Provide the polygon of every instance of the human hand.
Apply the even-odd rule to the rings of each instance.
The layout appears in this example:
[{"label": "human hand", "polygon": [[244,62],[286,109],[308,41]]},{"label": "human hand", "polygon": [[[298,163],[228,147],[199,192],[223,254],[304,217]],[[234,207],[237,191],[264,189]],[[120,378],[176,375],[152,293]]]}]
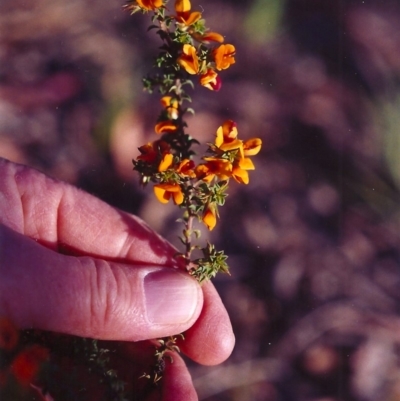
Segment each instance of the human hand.
[{"label": "human hand", "polygon": [[[27,167],[14,164],[0,158],[0,316],[8,316],[19,328],[33,328],[105,340],[136,341],[152,339],[185,332],[185,341],[179,346],[183,352],[197,362],[208,365],[220,363],[228,357],[234,345],[234,338],[228,315],[211,283],[202,286],[179,269],[174,259],[175,249],[137,218],[113,208],[94,197],[67,184],[53,180]],[[163,385],[162,400],[193,400],[197,398],[188,372],[181,358],[174,354],[174,364],[167,363]],[[130,346],[136,356],[142,353],[140,342]]]}]

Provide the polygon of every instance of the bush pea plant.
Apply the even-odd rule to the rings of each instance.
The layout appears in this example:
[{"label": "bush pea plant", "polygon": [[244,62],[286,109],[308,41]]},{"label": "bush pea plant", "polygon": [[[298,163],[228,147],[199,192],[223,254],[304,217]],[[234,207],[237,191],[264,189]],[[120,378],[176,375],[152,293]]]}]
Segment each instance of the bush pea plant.
[{"label": "bush pea plant", "polygon": [[[241,184],[249,184],[249,171],[255,168],[250,156],[256,155],[260,151],[261,141],[258,137],[244,141],[238,138],[238,131],[236,123],[230,119],[224,122],[217,128],[214,143],[208,143],[206,154],[200,157],[200,163],[195,163],[193,147],[200,143],[186,132],[187,124],[184,119],[187,113],[195,113],[188,105],[191,101],[186,88],[194,89],[196,84],[213,91],[219,91],[222,85],[220,73],[235,63],[235,47],[231,44],[226,44],[223,35],[208,29],[200,11],[192,11],[190,0],[176,0],[173,5],[162,0],[132,0],[125,6],[133,14],[137,13],[150,14],[152,23],[148,29],[155,29],[162,43],[155,63],[156,73],[143,78],[144,89],[151,93],[157,90],[160,94],[161,111],[154,129],[159,138],[145,144],[139,148],[140,154],[133,162],[134,168],[140,175],[140,182],[145,186],[152,184],[154,194],[161,203],[173,202],[182,212],[182,217],[179,221],[184,225],[180,239],[184,249],[175,256],[181,259],[188,272],[201,283],[212,278],[219,272],[229,273],[226,255],[211,243],[199,244],[201,230],[195,228],[196,220],[206,226],[208,230],[214,230],[219,218],[218,208],[224,205],[230,180],[232,179]],[[159,347],[156,352],[157,366],[162,361],[167,350],[178,351],[175,337],[159,340]],[[156,382],[162,378],[158,368],[152,373],[143,375]],[[200,257],[194,257],[195,249]]]}]

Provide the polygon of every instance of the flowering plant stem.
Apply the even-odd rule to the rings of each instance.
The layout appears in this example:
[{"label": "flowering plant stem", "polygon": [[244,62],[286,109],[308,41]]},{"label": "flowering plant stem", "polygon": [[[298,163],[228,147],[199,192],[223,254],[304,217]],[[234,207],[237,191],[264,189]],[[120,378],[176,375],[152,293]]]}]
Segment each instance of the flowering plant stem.
[{"label": "flowering plant stem", "polygon": [[[195,220],[202,222],[209,230],[213,230],[219,217],[218,208],[224,204],[230,178],[245,185],[249,182],[248,170],[253,170],[254,166],[249,156],[257,154],[261,147],[261,139],[255,138],[245,141],[239,140],[236,123],[231,120],[225,121],[217,130],[214,143],[209,143],[206,154],[201,158],[201,162],[196,165],[193,159],[194,153],[192,146],[199,143],[184,131],[187,125],[183,118],[185,114],[194,110],[185,107],[185,102],[192,101],[183,88],[187,86],[194,88],[193,77],[198,76],[200,85],[212,91],[218,91],[222,84],[219,72],[228,68],[235,63],[235,47],[230,44],[223,44],[224,38],[221,34],[209,31],[200,11],[191,11],[191,0],[176,0],[174,4],[174,14],[170,14],[167,3],[163,0],[132,0],[125,6],[133,14],[139,12],[151,14],[153,23],[149,29],[155,29],[163,43],[155,63],[159,71],[156,75],[146,77],[143,81],[145,89],[151,93],[156,89],[160,91],[162,109],[154,130],[161,138],[139,147],[140,154],[133,162],[134,168],[140,175],[140,181],[143,186],[153,183],[154,194],[161,203],[167,203],[171,200],[183,210],[183,233],[180,239],[184,247],[183,253],[177,253],[177,258],[181,258],[187,271],[201,283],[213,277],[219,272],[229,273],[226,257],[223,251],[218,251],[209,242],[203,247],[193,244],[193,237],[200,238],[200,230],[194,228]],[[157,364],[153,374],[143,374],[157,383],[161,378],[160,365],[166,351],[179,351],[174,337],[159,340],[159,347],[156,352]],[[193,260],[193,253],[196,249],[202,251],[202,257]]]}]

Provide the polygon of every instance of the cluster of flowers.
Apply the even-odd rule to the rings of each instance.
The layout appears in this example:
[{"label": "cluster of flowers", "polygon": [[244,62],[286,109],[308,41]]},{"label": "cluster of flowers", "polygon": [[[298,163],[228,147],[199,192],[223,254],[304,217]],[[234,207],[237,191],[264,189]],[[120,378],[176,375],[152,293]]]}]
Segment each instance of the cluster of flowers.
[{"label": "cluster of flowers", "polygon": [[[171,22],[175,21],[175,30],[168,38],[169,41],[181,44],[180,53],[176,60],[177,64],[183,68],[188,73],[192,75],[199,75],[200,84],[209,89],[218,91],[221,86],[221,80],[216,71],[225,70],[235,63],[235,47],[230,44],[223,44],[224,38],[220,33],[208,31],[205,27],[201,12],[197,11],[191,12],[191,4],[189,0],[179,0],[175,1],[175,15],[165,18],[165,2],[162,0],[136,0],[127,6],[132,12],[143,11],[152,11],[156,12],[157,18],[162,20],[170,28]],[[216,42],[222,44],[215,48],[206,46],[211,42]],[[193,45],[195,42],[199,43],[198,49]]]},{"label": "cluster of flowers", "polygon": [[[217,220],[217,206],[222,205],[224,198],[223,193],[227,186],[228,180],[232,178],[239,183],[248,184],[249,180],[248,170],[254,170],[254,164],[248,156],[256,155],[260,151],[261,145],[261,139],[255,138],[245,141],[238,139],[238,132],[235,122],[228,120],[217,130],[214,143],[209,145],[208,151],[210,155],[202,158],[203,162],[196,165],[192,159],[179,157],[179,154],[173,152],[169,136],[173,138],[173,130],[163,138],[139,147],[141,155],[134,161],[135,169],[142,173],[142,180],[146,182],[151,181],[155,182],[154,191],[156,198],[162,203],[166,203],[172,198],[176,205],[192,206],[191,208],[196,214],[201,213],[201,219],[210,231],[215,227]],[[161,101],[166,104],[165,97]]]},{"label": "cluster of flowers", "polygon": [[[150,93],[157,87],[162,95],[161,102],[162,110],[155,127],[155,132],[160,135],[159,139],[139,147],[140,155],[133,162],[135,170],[139,172],[142,184],[154,183],[154,195],[162,203],[167,203],[172,199],[174,203],[184,210],[183,221],[185,226],[181,240],[187,249],[180,256],[184,258],[188,271],[200,282],[212,278],[219,271],[228,272],[225,254],[216,251],[213,245],[208,244],[203,248],[192,244],[192,235],[199,236],[201,232],[193,229],[193,221],[197,219],[205,224],[209,230],[213,230],[219,217],[218,208],[224,204],[229,181],[232,177],[237,183],[248,184],[249,180],[248,171],[255,168],[250,156],[257,155],[261,147],[261,139],[255,138],[245,141],[239,139],[236,123],[228,119],[217,129],[214,142],[208,144],[207,153],[196,164],[193,159],[194,153],[191,146],[199,143],[185,132],[186,124],[182,117],[192,109],[184,107],[184,103],[191,100],[184,90],[185,85],[193,86],[192,77],[198,74],[200,85],[214,91],[219,90],[222,82],[218,72],[225,70],[235,63],[235,46],[224,43],[223,35],[211,31],[207,28],[200,12],[191,10],[190,0],[175,0],[173,14],[169,15],[166,2],[162,0],[132,0],[126,7],[133,13],[140,11],[144,13],[151,11],[154,25],[149,28],[156,29],[163,43],[156,61],[161,73],[144,79],[144,86]],[[204,253],[202,258],[192,260],[191,254],[194,249],[199,249]]]}]

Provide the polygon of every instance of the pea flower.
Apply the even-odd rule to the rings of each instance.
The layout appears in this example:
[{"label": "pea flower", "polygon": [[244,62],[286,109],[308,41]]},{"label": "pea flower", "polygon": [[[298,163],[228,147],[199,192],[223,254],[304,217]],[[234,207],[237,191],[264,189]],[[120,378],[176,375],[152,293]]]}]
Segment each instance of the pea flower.
[{"label": "pea flower", "polygon": [[177,59],[178,64],[185,69],[188,73],[193,75],[198,73],[199,71],[199,60],[196,52],[196,48],[193,46],[189,44],[184,44],[182,51],[182,55]]},{"label": "pea flower", "polygon": [[255,168],[253,162],[248,158],[240,158],[242,159],[235,160],[232,170],[232,176],[238,183],[247,185],[249,182],[249,176],[247,171],[250,170],[254,170]]},{"label": "pea flower", "polygon": [[173,96],[163,96],[160,101],[163,106],[166,110],[169,118],[174,120],[178,118],[179,114],[179,104],[177,99],[172,97]]},{"label": "pea flower", "polygon": [[176,0],[175,3],[175,11],[178,13],[191,11],[191,4],[190,0]]},{"label": "pea flower", "polygon": [[223,125],[218,128],[216,133],[215,144],[218,148],[225,152],[225,151],[229,151],[238,149],[243,156],[243,142],[237,138],[238,135],[237,126],[235,122],[231,120],[228,120],[223,123]]},{"label": "pea flower", "polygon": [[170,153],[166,153],[163,157],[158,167],[158,171],[161,172],[165,171],[170,167],[172,166],[173,162],[173,155]]},{"label": "pea flower", "polygon": [[193,160],[187,159],[183,159],[179,164],[176,170],[178,174],[192,178],[196,178],[196,175],[194,170],[195,164]]},{"label": "pea flower", "polygon": [[163,0],[136,0],[139,7],[145,10],[149,11],[153,11],[163,6]]},{"label": "pea flower", "polygon": [[166,121],[162,121],[156,124],[155,128],[155,132],[158,134],[169,133],[175,132],[177,130],[177,126],[172,122],[168,120]]},{"label": "pea flower", "polygon": [[205,224],[209,231],[213,230],[216,224],[217,220],[215,205],[213,204],[209,204],[206,209],[202,217],[202,220],[204,224]]},{"label": "pea flower", "polygon": [[223,70],[229,68],[230,66],[231,65],[235,63],[235,48],[233,45],[229,44],[223,44],[213,51],[213,54],[217,70]]},{"label": "pea flower", "polygon": [[184,197],[182,190],[179,184],[173,184],[163,183],[154,185],[154,192],[157,199],[162,203],[168,203],[171,197],[172,197],[175,204],[178,205],[182,204]]},{"label": "pea flower", "polygon": [[211,90],[218,91],[219,91],[222,85],[222,82],[218,75],[214,70],[210,69],[208,69],[206,73],[202,74],[200,77],[200,84],[205,87]]},{"label": "pea flower", "polygon": [[203,34],[201,34],[194,32],[190,32],[191,35],[196,41],[201,42],[209,43],[210,42],[216,42],[223,43],[224,41],[224,37],[220,34],[216,32],[207,32]]},{"label": "pea flower", "polygon": [[197,178],[202,180],[207,183],[212,181],[214,178],[216,176],[223,180],[227,179],[231,176],[232,168],[232,163],[228,160],[215,157],[205,157],[204,159],[206,163],[198,165],[195,170]]},{"label": "pea flower", "polygon": [[248,140],[243,143],[244,156],[252,156],[258,154],[261,148],[262,144],[262,143],[261,139],[257,138],[253,138]]},{"label": "pea flower", "polygon": [[175,5],[176,16],[175,17],[177,21],[185,26],[189,26],[192,25],[200,19],[202,15],[200,12],[190,12],[191,8],[191,4],[189,0],[176,0]]},{"label": "pea flower", "polygon": [[230,176],[234,178],[239,183],[248,184],[249,180],[248,170],[254,170],[255,168],[253,163],[250,158],[246,157],[256,155],[260,151],[262,143],[261,139],[257,138],[254,138],[244,141],[238,139],[238,133],[236,123],[231,120],[227,120],[218,129],[216,133],[215,146],[223,152],[227,152],[235,150],[239,150],[234,156],[234,160],[230,159],[232,162],[232,167]]},{"label": "pea flower", "polygon": [[220,34],[216,32],[206,32],[203,36],[202,34],[201,41],[204,42],[216,42],[223,43],[224,41],[224,37]]}]

